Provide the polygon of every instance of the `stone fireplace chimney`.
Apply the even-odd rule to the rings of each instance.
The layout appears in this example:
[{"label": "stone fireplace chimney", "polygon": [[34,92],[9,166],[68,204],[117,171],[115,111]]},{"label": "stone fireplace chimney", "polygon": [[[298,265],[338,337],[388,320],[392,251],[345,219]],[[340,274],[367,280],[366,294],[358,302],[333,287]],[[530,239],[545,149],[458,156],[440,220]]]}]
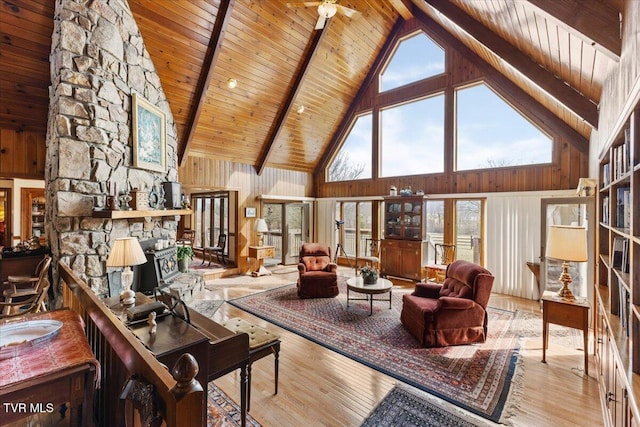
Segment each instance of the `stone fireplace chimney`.
[{"label": "stone fireplace chimney", "polygon": [[[175,124],[153,63],[127,3],[120,0],[56,0],[52,41],[50,103],[48,121],[46,167],[47,229],[55,266],[59,260],[68,265],[101,296],[108,292],[106,261],[113,241],[118,237],[135,236],[142,240],[152,238],[175,238],[178,217],[157,217],[134,220],[93,218],[93,209],[104,207],[108,188],[115,183],[119,191],[137,188],[146,191],[166,181],[177,182],[177,145]],[[132,122],[132,96],[134,91],[166,114],[166,168],[163,173],[133,167]],[[56,268],[53,282],[58,283]]]}]

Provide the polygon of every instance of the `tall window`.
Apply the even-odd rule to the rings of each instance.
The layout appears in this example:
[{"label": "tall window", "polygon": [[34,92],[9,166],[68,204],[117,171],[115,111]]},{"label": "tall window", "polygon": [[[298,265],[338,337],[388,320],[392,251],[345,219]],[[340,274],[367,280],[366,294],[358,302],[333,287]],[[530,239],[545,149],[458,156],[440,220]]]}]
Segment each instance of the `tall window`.
[{"label": "tall window", "polygon": [[444,172],[444,94],[439,94],[428,98],[382,110],[380,115],[381,129],[381,171],[380,176],[386,177],[411,175]]},{"label": "tall window", "polygon": [[344,258],[345,254],[350,260],[352,264],[357,256],[367,256],[367,242],[375,235],[373,219],[373,203],[369,201],[364,202],[340,202],[336,203],[336,219],[344,222],[336,231],[338,234],[337,242],[340,242],[344,251],[339,251],[338,256]]},{"label": "tall window", "polygon": [[214,246],[220,234],[225,234],[229,237],[229,192],[214,192],[216,193],[196,194],[192,194],[192,203],[194,207],[196,239],[193,246],[200,248],[210,246]]},{"label": "tall window", "polygon": [[341,148],[329,167],[328,178],[330,182],[372,178],[372,114],[368,113],[357,117],[354,122]]},{"label": "tall window", "polygon": [[444,50],[436,44],[427,36],[422,31],[405,38],[398,43],[395,50],[391,56],[389,61],[380,75],[380,93],[392,89],[439,74],[444,73],[445,69],[445,59]]},{"label": "tall window", "polygon": [[482,260],[482,207],[483,203],[482,200],[455,200],[455,210],[456,228],[455,226],[456,259],[462,259],[477,264],[481,264]]},{"label": "tall window", "polygon": [[481,84],[456,90],[457,124],[456,170],[480,169],[549,163],[552,161],[552,140],[524,117],[485,84]]},{"label": "tall window", "polygon": [[426,228],[428,244],[428,250],[427,259],[431,262],[436,262],[435,248],[434,244],[440,244],[444,243],[445,221],[445,205],[444,200],[427,200],[426,205]]}]

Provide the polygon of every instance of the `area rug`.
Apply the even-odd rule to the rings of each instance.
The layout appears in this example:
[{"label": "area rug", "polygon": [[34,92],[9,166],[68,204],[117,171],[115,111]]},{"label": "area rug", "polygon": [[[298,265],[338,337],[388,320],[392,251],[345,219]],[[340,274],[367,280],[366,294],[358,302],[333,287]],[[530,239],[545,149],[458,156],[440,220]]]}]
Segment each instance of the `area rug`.
[{"label": "area rug", "polygon": [[226,267],[225,265],[212,261],[209,266],[208,260],[203,263],[202,259],[194,257],[189,265],[189,270],[205,270],[222,269]]},{"label": "area rug", "polygon": [[[241,426],[241,413],[239,405],[235,403],[232,399],[211,381],[208,385],[207,427],[237,427]],[[262,425],[247,413],[246,426],[260,427]]]},{"label": "area rug", "polygon": [[426,349],[420,347],[416,339],[405,330],[399,321],[402,303],[401,292],[393,290],[392,309],[384,302],[375,302],[373,316],[369,316],[369,305],[365,302],[352,302],[350,308],[346,308],[346,284],[339,280],[340,293],[338,297],[329,299],[308,299],[302,300],[297,297],[295,285],[289,285],[228,301],[235,306],[415,387],[428,392],[476,414],[496,422],[511,414],[512,407],[507,405],[509,394],[514,388],[519,349],[519,330],[518,313],[499,309],[489,309],[489,328],[487,341],[482,344]]},{"label": "area rug", "polygon": [[495,425],[475,415],[465,411],[447,402],[412,387],[398,383],[373,410],[363,422],[360,427],[400,426],[405,427],[423,427],[427,426],[442,427],[487,427]]}]

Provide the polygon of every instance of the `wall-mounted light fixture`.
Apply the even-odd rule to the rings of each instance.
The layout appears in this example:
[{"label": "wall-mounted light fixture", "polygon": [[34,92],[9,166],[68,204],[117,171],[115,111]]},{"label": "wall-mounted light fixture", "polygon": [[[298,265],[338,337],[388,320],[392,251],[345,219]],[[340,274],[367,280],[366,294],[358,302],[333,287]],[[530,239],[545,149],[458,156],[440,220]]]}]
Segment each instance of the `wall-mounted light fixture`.
[{"label": "wall-mounted light fixture", "polygon": [[237,87],[237,80],[233,78],[229,78],[231,79],[228,79],[227,84],[228,88],[233,89]]}]

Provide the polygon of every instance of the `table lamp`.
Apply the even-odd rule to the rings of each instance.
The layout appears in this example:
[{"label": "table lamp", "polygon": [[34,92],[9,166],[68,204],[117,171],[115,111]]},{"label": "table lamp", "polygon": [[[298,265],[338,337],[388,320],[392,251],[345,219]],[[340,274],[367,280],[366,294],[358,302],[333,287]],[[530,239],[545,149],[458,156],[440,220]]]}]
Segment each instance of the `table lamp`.
[{"label": "table lamp", "polygon": [[264,218],[260,218],[258,219],[257,219],[254,225],[254,231],[257,232],[259,241],[258,246],[262,247],[263,245],[263,233],[269,232],[268,227],[266,222]]},{"label": "table lamp", "polygon": [[147,260],[143,251],[137,238],[133,237],[117,238],[107,260],[107,267],[123,267],[121,278],[122,284],[124,289],[120,295],[120,299],[124,305],[130,305],[135,303],[135,293],[131,289],[134,274],[130,266],[145,264]]},{"label": "table lamp", "polygon": [[568,270],[569,266],[568,262],[586,262],[588,259],[586,227],[554,225],[549,227],[546,248],[546,257],[556,259],[563,262],[562,266],[563,270],[559,280],[563,285],[562,289],[557,293],[559,297],[566,300],[576,300],[568,286],[573,282]]}]

